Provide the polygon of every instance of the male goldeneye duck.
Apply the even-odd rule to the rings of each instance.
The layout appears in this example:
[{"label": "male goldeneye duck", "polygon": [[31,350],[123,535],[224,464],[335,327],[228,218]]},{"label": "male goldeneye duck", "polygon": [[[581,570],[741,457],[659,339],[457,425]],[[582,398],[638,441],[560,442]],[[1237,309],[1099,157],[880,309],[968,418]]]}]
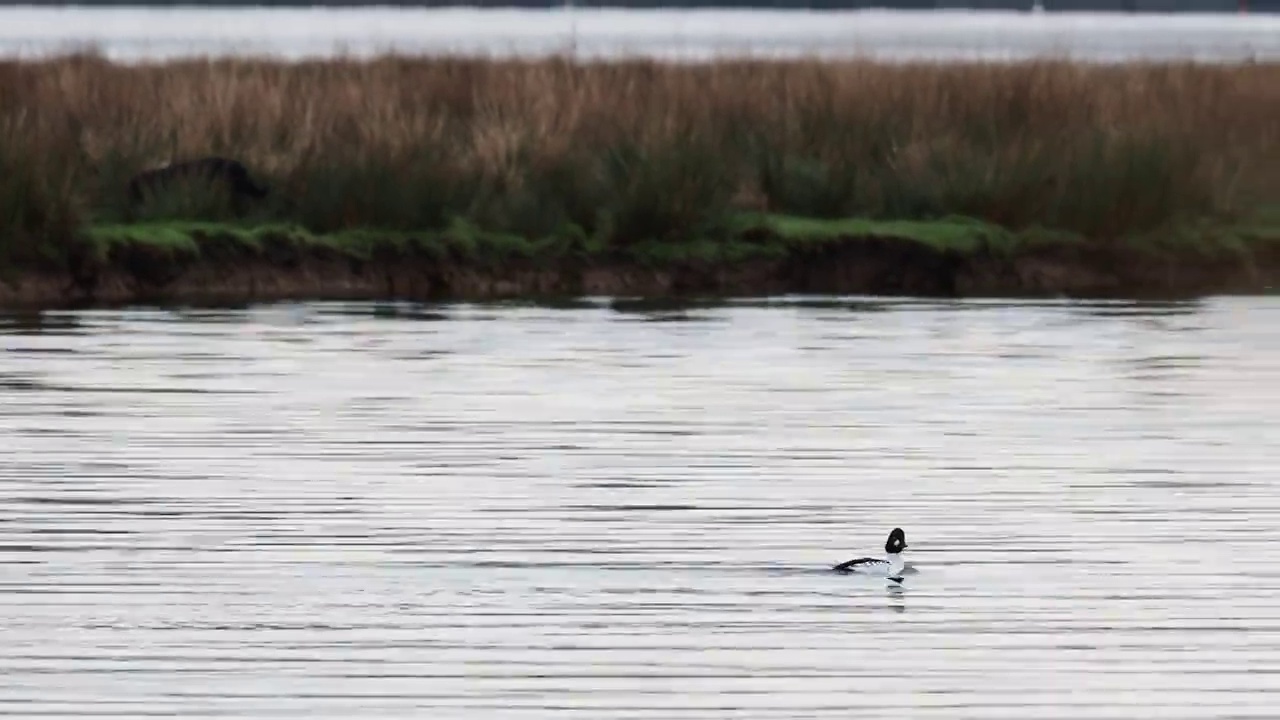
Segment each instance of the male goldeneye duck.
[{"label": "male goldeneye duck", "polygon": [[901,557],[901,552],[907,547],[904,531],[900,528],[895,528],[890,532],[885,545],[885,559],[866,557],[854,559],[838,564],[832,568],[835,572],[865,574],[887,578],[897,583],[902,583],[902,574],[905,564]]}]

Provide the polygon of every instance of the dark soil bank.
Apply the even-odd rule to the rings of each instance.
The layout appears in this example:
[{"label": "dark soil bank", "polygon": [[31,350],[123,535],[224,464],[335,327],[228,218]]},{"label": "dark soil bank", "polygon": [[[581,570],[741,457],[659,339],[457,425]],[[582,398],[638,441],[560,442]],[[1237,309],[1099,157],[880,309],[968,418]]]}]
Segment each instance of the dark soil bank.
[{"label": "dark soil bank", "polygon": [[98,252],[85,252],[64,262],[8,268],[0,284],[0,307],[26,309],[141,304],[233,304],[285,300],[475,300],[593,295],[642,297],[707,296],[758,296],[788,293],[947,297],[1183,298],[1211,294],[1260,294],[1280,285],[1280,243],[1209,248],[1195,244],[1158,248],[1125,243],[1051,242],[1011,248],[940,248],[917,240],[871,237],[845,237],[812,244],[790,244],[770,253],[738,253],[738,258],[656,260],[622,252],[562,253],[484,259],[405,244],[374,245],[367,253],[355,254],[333,246],[277,238],[252,246],[230,240],[200,239],[197,252],[178,252],[162,245],[138,242],[116,243]]}]

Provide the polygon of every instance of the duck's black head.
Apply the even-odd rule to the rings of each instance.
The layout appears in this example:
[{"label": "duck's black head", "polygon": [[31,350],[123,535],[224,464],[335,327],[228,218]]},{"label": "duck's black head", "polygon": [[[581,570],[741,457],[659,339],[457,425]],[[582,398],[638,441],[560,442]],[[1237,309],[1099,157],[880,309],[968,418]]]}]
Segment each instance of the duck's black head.
[{"label": "duck's black head", "polygon": [[894,528],[889,535],[885,547],[886,554],[896,554],[902,552],[907,546],[905,539],[905,532],[900,528]]}]

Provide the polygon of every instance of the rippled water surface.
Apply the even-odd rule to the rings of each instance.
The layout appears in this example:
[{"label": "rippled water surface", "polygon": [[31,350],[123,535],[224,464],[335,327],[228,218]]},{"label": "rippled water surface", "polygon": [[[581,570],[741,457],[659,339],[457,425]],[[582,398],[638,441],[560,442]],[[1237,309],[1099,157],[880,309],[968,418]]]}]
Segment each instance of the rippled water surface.
[{"label": "rippled water surface", "polygon": [[[0,318],[0,714],[20,716],[239,718],[1275,718],[1280,657],[1280,488],[1280,299],[1251,298],[1164,305],[886,302],[849,299],[667,308],[599,302],[561,307],[281,305],[242,310],[100,311]],[[911,571],[902,587],[824,572],[831,563],[880,549],[893,525],[907,530]]]},{"label": "rippled water surface", "polygon": [[[135,7],[41,6],[0,6],[0,56],[40,57],[90,46],[112,60],[132,62],[206,56],[264,55],[290,59],[368,56],[386,52],[521,57],[567,54],[581,59],[637,57],[707,61],[724,56],[789,57],[860,57],[886,61],[919,60],[1021,60],[1048,56],[1088,61],[1178,61],[1231,62],[1280,60],[1280,13],[1237,14],[1233,11],[1197,13],[1062,12],[1036,13],[955,10],[917,11],[872,10],[807,12],[802,10],[730,9],[614,9],[594,8],[508,9],[393,7]],[[1127,3],[1114,0],[1117,11]]]}]

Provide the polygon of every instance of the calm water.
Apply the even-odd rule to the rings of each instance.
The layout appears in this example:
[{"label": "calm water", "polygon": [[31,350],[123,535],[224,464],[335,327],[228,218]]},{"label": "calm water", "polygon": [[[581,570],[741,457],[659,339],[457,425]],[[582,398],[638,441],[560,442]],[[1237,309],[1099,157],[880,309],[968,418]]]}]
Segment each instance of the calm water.
[{"label": "calm water", "polygon": [[[284,305],[241,311],[97,311],[0,320],[0,714],[26,717],[343,718],[1274,718],[1280,669],[1280,489],[1275,471],[1280,460],[1280,297],[1163,305],[940,303],[840,300],[668,309],[589,303],[571,307]],[[906,528],[912,571],[903,588],[822,572],[831,563],[881,547],[892,525]]]},{"label": "calm water", "polygon": [[1092,60],[1196,60],[1207,61],[1280,60],[1280,14],[1212,14],[1039,13],[947,11],[917,12],[876,10],[837,12],[746,10],[629,10],[617,9],[485,10],[466,8],[236,8],[32,7],[0,7],[0,56],[39,56],[93,44],[107,57],[127,62],[189,56],[258,54],[294,58],[371,55],[384,52],[481,54],[488,56],[522,56],[571,53],[584,58],[632,56],[707,60],[721,55],[790,56],[862,56],[885,60],[1013,60],[1044,56]]}]

